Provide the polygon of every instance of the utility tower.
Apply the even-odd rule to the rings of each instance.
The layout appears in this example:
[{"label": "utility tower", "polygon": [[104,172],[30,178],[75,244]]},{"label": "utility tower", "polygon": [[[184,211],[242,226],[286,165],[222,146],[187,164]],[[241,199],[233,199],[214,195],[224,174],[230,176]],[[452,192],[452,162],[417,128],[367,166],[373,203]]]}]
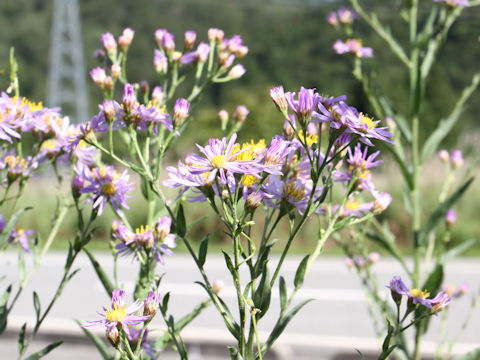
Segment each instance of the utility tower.
[{"label": "utility tower", "polygon": [[88,121],[88,99],[86,83],[86,74],[83,56],[83,52],[78,4],[78,0],[54,0],[50,53],[48,76],[47,105],[50,107],[58,106],[62,107],[62,113],[66,115],[70,115],[72,122],[83,122]]}]

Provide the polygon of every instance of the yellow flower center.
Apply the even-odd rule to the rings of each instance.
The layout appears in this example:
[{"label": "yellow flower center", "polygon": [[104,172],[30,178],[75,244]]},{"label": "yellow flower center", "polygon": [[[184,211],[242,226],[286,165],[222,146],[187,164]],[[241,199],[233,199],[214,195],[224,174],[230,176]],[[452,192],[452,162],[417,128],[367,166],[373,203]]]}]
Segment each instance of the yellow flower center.
[{"label": "yellow flower center", "polygon": [[144,234],[150,230],[151,228],[147,225],[141,225],[140,228],[136,228],[135,232],[139,235]]},{"label": "yellow flower center", "polygon": [[368,130],[370,130],[376,127],[375,123],[373,121],[370,117],[363,115],[365,114],[360,114],[360,123],[363,125],[367,125]]},{"label": "yellow flower center", "polygon": [[[318,143],[318,135],[314,135],[307,133],[306,138],[306,143],[308,147],[310,147],[314,144]],[[302,130],[301,129],[298,133],[299,137],[299,138],[303,143],[305,140],[304,134]]]},{"label": "yellow flower center", "polygon": [[422,290],[414,288],[409,291],[410,295],[411,295],[415,298],[419,298],[424,299],[428,297],[430,295],[428,291],[427,293],[427,290],[422,291]]},{"label": "yellow flower center", "polygon": [[215,155],[211,160],[211,162],[212,166],[218,169],[222,169],[225,165],[227,162],[227,160],[225,156],[221,155]]},{"label": "yellow flower center", "polygon": [[258,183],[260,179],[259,179],[252,175],[244,175],[241,181],[241,185],[249,187],[252,186]]},{"label": "yellow flower center", "polygon": [[357,200],[350,200],[346,202],[345,207],[348,210],[355,210],[359,209],[360,205],[360,202]]},{"label": "yellow flower center", "polygon": [[287,198],[292,197],[294,201],[299,201],[303,199],[305,195],[305,190],[300,186],[296,186],[296,184],[295,183],[291,183],[289,184],[283,184],[283,191],[285,198]]},{"label": "yellow flower center", "polygon": [[101,191],[103,195],[109,196],[113,195],[115,192],[115,188],[113,184],[111,183],[107,183],[109,184],[104,184]]},{"label": "yellow flower center", "polygon": [[117,307],[115,304],[114,307],[111,311],[107,306],[107,310],[105,316],[108,321],[113,322],[119,322],[123,321],[126,317],[127,316],[126,312],[126,308],[125,306]]}]

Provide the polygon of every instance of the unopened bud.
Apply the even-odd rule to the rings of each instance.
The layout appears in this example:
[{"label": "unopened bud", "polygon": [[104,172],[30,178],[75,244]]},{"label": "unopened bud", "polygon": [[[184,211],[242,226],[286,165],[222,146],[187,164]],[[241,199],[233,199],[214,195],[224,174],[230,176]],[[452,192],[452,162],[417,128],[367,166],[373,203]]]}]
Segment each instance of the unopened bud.
[{"label": "unopened bud", "polygon": [[120,337],[119,332],[117,327],[116,326],[114,327],[107,327],[106,330],[106,336],[109,341],[112,345],[113,347],[117,348],[120,342]]},{"label": "unopened bud", "polygon": [[116,80],[120,77],[121,73],[121,69],[120,65],[116,64],[112,64],[111,69],[111,75],[114,80]]},{"label": "unopened bud", "polygon": [[139,90],[140,88],[140,93],[143,95],[148,95],[149,91],[150,91],[150,87],[148,81],[144,80],[142,81],[140,81],[139,86],[140,84]]},{"label": "unopened bud", "polygon": [[255,191],[248,195],[247,199],[245,203],[245,208],[248,210],[252,211],[259,207],[261,204],[264,197],[262,193]]},{"label": "unopened bud", "polygon": [[144,310],[143,315],[145,316],[149,316],[153,317],[155,315],[159,308],[159,303],[161,299],[160,293],[154,292],[152,291],[148,293],[147,298],[144,303]]},{"label": "unopened bud", "polygon": [[196,40],[196,33],[193,31],[186,31],[184,37],[184,44],[185,50],[192,48]]},{"label": "unopened bud", "polygon": [[386,116],[385,119],[385,121],[390,131],[393,132],[396,130],[397,126],[395,122],[390,116]]},{"label": "unopened bud", "polygon": [[270,89],[270,94],[271,98],[278,110],[282,112],[286,112],[288,108],[288,104],[285,95],[284,91],[283,86],[278,86]]},{"label": "unopened bud", "polygon": [[210,42],[214,41],[219,44],[223,41],[224,37],[224,31],[220,29],[216,28],[210,28],[208,31],[208,37]]},{"label": "unopened bud", "polygon": [[155,32],[155,37],[158,47],[161,48],[162,46],[162,41],[164,36],[167,32],[167,30],[165,29],[157,29]]},{"label": "unopened bud", "polygon": [[454,209],[450,209],[446,212],[445,221],[448,227],[450,227],[454,225],[456,223],[457,219],[457,214],[455,210]]},{"label": "unopened bud", "polygon": [[296,126],[295,117],[292,115],[289,116],[290,121],[286,120],[284,122],[283,129],[283,133],[284,139],[290,141],[294,139],[295,137],[295,130],[292,126]]},{"label": "unopened bud", "polygon": [[213,291],[217,294],[222,290],[224,286],[224,282],[221,280],[215,280],[212,287],[213,287]]},{"label": "unopened bud", "polygon": [[350,257],[346,257],[345,260],[345,264],[347,267],[347,268],[351,269],[353,268],[355,264],[353,259]]},{"label": "unopened bud", "polygon": [[136,33],[130,28],[125,28],[123,31],[122,35],[119,37],[118,42],[119,46],[122,51],[126,51],[130,45],[134,37],[134,33]]},{"label": "unopened bud", "polygon": [[377,252],[373,252],[369,254],[367,258],[368,263],[373,264],[377,263],[378,262],[380,258],[380,254]]},{"label": "unopened bud", "polygon": [[170,33],[166,32],[167,33],[164,33],[162,40],[162,47],[164,51],[168,54],[168,53],[172,53],[175,49],[175,46],[174,35]]},{"label": "unopened bud", "polygon": [[354,263],[360,268],[364,268],[366,264],[366,263],[365,259],[361,256],[359,256],[354,258]]},{"label": "unopened bud", "polygon": [[90,71],[90,75],[95,84],[100,88],[103,89],[104,87],[105,80],[107,75],[106,74],[105,69],[100,67],[96,67]]},{"label": "unopened bud", "polygon": [[444,163],[448,163],[450,159],[450,156],[447,150],[443,149],[438,152],[438,156],[441,160]]},{"label": "unopened bud", "polygon": [[83,190],[84,184],[84,180],[83,178],[79,176],[75,176],[72,182],[72,193],[74,197],[75,198],[76,198],[80,197],[81,193],[82,188]]},{"label": "unopened bud", "polygon": [[451,161],[454,168],[459,168],[463,166],[464,162],[461,150],[452,150],[450,156]]},{"label": "unopened bud", "polygon": [[116,112],[115,110],[114,101],[112,100],[108,100],[104,101],[102,106],[103,108],[104,116],[107,123],[113,123],[115,119]]},{"label": "unopened bud", "polygon": [[113,90],[114,84],[113,78],[110,76],[106,76],[103,86],[104,90],[109,92]]},{"label": "unopened bud", "polygon": [[174,106],[173,115],[173,124],[177,127],[182,125],[184,121],[188,116],[188,115],[190,104],[186,99],[182,98],[176,100],[176,102]]},{"label": "unopened bud", "polygon": [[229,117],[229,115],[227,111],[223,109],[219,111],[218,115],[220,119],[221,125],[222,130],[225,130],[228,123]]},{"label": "unopened bud", "polygon": [[167,72],[168,68],[168,59],[165,55],[161,50],[155,49],[154,55],[154,59],[153,61],[156,72],[160,74],[164,74]]},{"label": "unopened bud", "polygon": [[236,52],[235,54],[238,59],[244,58],[248,53],[248,47],[246,46],[240,46]]},{"label": "unopened bud", "polygon": [[245,74],[246,70],[244,66],[240,64],[236,64],[238,65],[233,66],[228,73],[229,74],[227,75],[233,79],[237,79],[241,77]]},{"label": "unopened bud", "polygon": [[162,87],[159,86],[155,86],[152,92],[152,98],[154,102],[158,105],[160,105],[163,103],[164,99],[164,93]]},{"label": "unopened bud", "polygon": [[236,119],[237,123],[241,124],[244,123],[250,111],[249,111],[247,107],[243,105],[239,105],[233,114],[233,118]]},{"label": "unopened bud", "polygon": [[115,58],[117,53],[117,44],[114,37],[111,33],[106,33],[102,34],[102,45],[105,50],[110,58]]}]

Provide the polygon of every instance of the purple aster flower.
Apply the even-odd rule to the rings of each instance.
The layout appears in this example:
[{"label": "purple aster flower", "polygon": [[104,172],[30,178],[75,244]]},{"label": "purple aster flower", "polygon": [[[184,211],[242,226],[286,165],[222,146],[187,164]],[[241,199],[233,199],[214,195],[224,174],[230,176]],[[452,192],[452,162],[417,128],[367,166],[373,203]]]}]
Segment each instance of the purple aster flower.
[{"label": "purple aster flower", "polygon": [[170,256],[174,253],[169,249],[176,248],[175,234],[170,233],[172,218],[165,216],[160,218],[159,218],[154,230],[155,234],[155,240],[153,248],[153,252],[155,255],[155,259],[162,264],[164,264],[163,254]]},{"label": "purple aster flower", "polygon": [[134,110],[131,115],[131,120],[132,122],[138,130],[147,131],[149,124],[155,124],[160,123],[169,131],[173,131],[173,126],[172,122],[169,118],[169,114],[159,111],[158,108],[152,105],[138,105]]},{"label": "purple aster flower", "polygon": [[453,9],[457,6],[466,7],[470,6],[468,0],[433,0],[433,2],[443,2],[449,7]]},{"label": "purple aster flower", "polygon": [[376,188],[371,180],[371,174],[370,169],[383,163],[383,160],[374,161],[380,152],[380,150],[367,156],[369,148],[366,146],[362,152],[361,144],[357,144],[353,153],[350,147],[347,149],[349,157],[346,161],[350,164],[348,172],[339,172],[334,173],[334,180],[347,184],[356,176],[357,178],[355,186],[355,190],[362,190],[366,189],[372,192]]},{"label": "purple aster flower", "polygon": [[196,52],[196,60],[201,63],[206,62],[207,59],[210,51],[210,46],[207,44],[203,42],[201,42],[198,46]]},{"label": "purple aster flower", "polygon": [[295,98],[296,93],[288,92],[284,94],[286,98],[289,106],[292,111],[296,114],[298,120],[302,123],[306,123],[312,116],[317,117],[316,109],[318,105],[321,100],[321,96],[315,92],[315,89],[306,89],[302,86],[298,94],[297,101]]},{"label": "purple aster flower", "polygon": [[408,294],[409,290],[408,288],[403,281],[402,281],[400,276],[394,276],[392,280],[390,282],[389,286],[386,286],[390,289],[392,298],[393,299],[395,303],[400,304],[402,297],[403,296]]},{"label": "purple aster flower", "polygon": [[274,137],[271,142],[270,146],[264,150],[263,154],[262,163],[265,172],[276,175],[282,175],[282,167],[284,163],[286,156],[293,150],[290,146],[290,142],[286,141],[279,137]]},{"label": "purple aster flower", "polygon": [[221,139],[210,139],[208,145],[204,147],[197,145],[199,149],[206,157],[202,157],[196,154],[189,154],[186,159],[186,162],[189,167],[189,171],[193,174],[198,174],[209,173],[207,182],[213,182],[218,173],[221,184],[227,184],[226,173],[237,174],[243,174],[252,175],[260,178],[259,174],[261,170],[258,166],[258,160],[235,160],[236,157],[246,150],[233,151],[237,135],[233,134],[228,142],[226,138]]},{"label": "purple aster flower", "polygon": [[380,259],[380,254],[377,252],[372,252],[368,255],[367,260],[370,264],[374,264],[378,262]]},{"label": "purple aster flower", "polygon": [[141,349],[152,359],[156,359],[158,356],[158,351],[155,347],[155,342],[147,340],[148,334],[148,329],[143,330],[142,327],[138,328],[131,326],[129,330],[129,334],[127,335],[131,348],[135,349],[137,345],[141,335],[144,330],[143,335],[141,342]]},{"label": "purple aster flower", "polygon": [[187,100],[183,98],[180,98],[176,100],[173,111],[173,123],[176,127],[181,126],[186,118],[188,117],[189,113],[190,104]]},{"label": "purple aster flower", "polygon": [[12,143],[11,137],[20,139],[20,135],[15,129],[20,127],[23,120],[22,114],[28,110],[28,105],[21,106],[21,99],[19,98],[14,102],[7,94],[3,92],[0,99],[0,139],[5,140]]},{"label": "purple aster flower", "polygon": [[102,168],[84,169],[84,174],[77,174],[82,176],[91,183],[81,190],[81,193],[93,193],[86,203],[93,202],[93,208],[98,210],[98,215],[101,215],[106,204],[110,202],[118,214],[122,214],[120,207],[129,208],[126,201],[129,196],[126,194],[134,188],[129,181],[129,177],[126,170],[122,174],[118,174],[112,166],[107,166]]},{"label": "purple aster flower", "polygon": [[21,177],[25,178],[29,177],[38,166],[38,162],[30,156],[23,158],[16,155],[13,149],[3,155],[0,161],[0,169],[5,169],[7,173],[7,182],[11,184],[16,180]]},{"label": "purple aster flower", "polygon": [[356,134],[360,135],[360,141],[367,145],[374,146],[370,140],[371,138],[380,140],[394,144],[394,142],[389,138],[393,138],[393,134],[387,130],[387,127],[376,127],[381,121],[379,120],[375,121],[371,118],[367,116],[362,113],[356,113],[353,109],[345,115],[350,121],[351,125],[349,128],[350,131]]},{"label": "purple aster flower", "polygon": [[125,84],[122,99],[122,103],[124,111],[128,114],[128,115],[132,113],[135,108],[137,104],[137,100],[133,84],[127,84],[129,83]]},{"label": "purple aster flower", "polygon": [[405,295],[407,295],[409,299],[409,303],[414,304],[412,305],[421,304],[429,308],[431,308],[432,307],[431,300],[427,299],[430,294],[427,290],[422,290],[414,288],[413,288],[409,290],[409,292]]},{"label": "purple aster flower", "polygon": [[131,328],[150,319],[150,316],[139,316],[134,314],[140,309],[141,309],[143,304],[137,299],[132,305],[127,308],[125,301],[125,291],[117,289],[113,291],[111,308],[107,306],[103,308],[104,313],[100,313],[103,317],[103,319],[94,321],[88,321],[81,326],[87,329],[94,329],[105,328],[107,332],[113,329],[113,328],[122,329],[127,336],[131,336]]},{"label": "purple aster flower", "polygon": [[339,21],[338,16],[336,12],[331,12],[327,17],[327,22],[331,25],[335,27],[339,25]]},{"label": "purple aster flower", "polygon": [[[313,183],[310,181],[299,178],[287,180],[286,182],[282,181],[279,177],[271,175],[262,186],[262,190],[265,195],[264,201],[267,206],[278,208],[278,204],[273,200],[278,200],[293,208],[297,208],[302,215],[308,205]],[[314,201],[319,194],[314,194]]]},{"label": "purple aster flower", "polygon": [[33,241],[30,237],[35,233],[34,230],[28,229],[30,230],[26,230],[19,228],[17,225],[12,231],[8,239],[8,243],[18,242],[21,246],[24,251],[24,252],[28,253],[30,252],[30,248],[28,244],[28,243]]}]

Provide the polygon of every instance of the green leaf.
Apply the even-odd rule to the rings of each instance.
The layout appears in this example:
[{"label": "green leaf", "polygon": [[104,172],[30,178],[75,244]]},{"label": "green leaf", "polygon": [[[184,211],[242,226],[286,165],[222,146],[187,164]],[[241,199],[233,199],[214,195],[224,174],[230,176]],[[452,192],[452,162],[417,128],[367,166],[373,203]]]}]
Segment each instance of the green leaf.
[{"label": "green leaf", "polygon": [[455,357],[454,360],[478,360],[480,357],[480,348],[473,350],[465,354]]},{"label": "green leaf", "polygon": [[41,313],[41,309],[40,300],[38,295],[34,290],[33,295],[33,303],[36,315],[36,318],[37,324],[40,318]]},{"label": "green leaf", "polygon": [[7,323],[7,318],[8,314],[7,309],[7,303],[11,293],[12,289],[12,285],[10,284],[0,298],[0,334],[2,334],[6,327]]},{"label": "green leaf", "polygon": [[237,349],[233,346],[229,346],[227,347],[228,349],[230,354],[231,360],[243,360],[243,358],[239,353]]},{"label": "green leaf", "polygon": [[287,301],[287,289],[286,282],[283,276],[280,276],[279,281],[279,290],[280,304],[282,312],[284,311]]},{"label": "green leaf", "polygon": [[394,331],[394,327],[393,327],[388,319],[387,318],[387,323],[388,329],[387,336],[386,336],[382,345],[382,352],[383,352],[387,351],[392,337]]},{"label": "green leaf", "polygon": [[440,264],[444,265],[452,259],[456,257],[461,254],[477,242],[477,240],[475,239],[471,239],[469,240],[464,242],[455,247],[454,247],[446,252],[440,257],[439,262]]},{"label": "green leaf", "polygon": [[151,187],[151,185],[149,181],[148,181],[146,177],[141,177],[141,192],[143,196],[147,201],[151,201],[155,200],[155,195]]},{"label": "green leaf", "polygon": [[62,342],[64,341],[58,341],[56,342],[51,344],[33,354],[26,358],[25,360],[37,360],[41,358],[45,355],[47,354],[54,349],[64,343]]},{"label": "green leaf", "polygon": [[25,343],[24,345],[25,334],[27,323],[24,323],[20,330],[18,338],[18,352],[19,354],[23,354],[24,348]]},{"label": "green leaf", "polygon": [[235,270],[234,266],[232,262],[232,261],[229,256],[226,252],[222,250],[227,267],[232,275],[233,273],[234,275]]},{"label": "green leaf", "polygon": [[257,261],[255,265],[255,278],[257,278],[262,274],[263,268],[263,264],[268,260],[270,252],[277,240],[273,240],[269,245],[265,246],[265,248],[259,253]]},{"label": "green leaf", "polygon": [[311,298],[305,300],[298,304],[294,307],[285,315],[280,317],[277,322],[265,344],[266,348],[270,348],[277,339],[282,333],[285,329],[288,324],[293,318],[305,305],[314,300],[315,299]]},{"label": "green leaf", "polygon": [[177,213],[175,226],[175,230],[176,232],[180,237],[184,237],[186,233],[186,223],[183,206],[184,205],[180,204]]},{"label": "green leaf", "polygon": [[265,315],[268,310],[270,304],[271,298],[271,289],[269,273],[267,260],[264,264],[263,273],[259,284],[252,298],[253,301],[256,308],[262,311],[257,315],[257,319],[261,318]]},{"label": "green leaf", "polygon": [[168,292],[164,295],[161,308],[163,313],[167,313],[166,312],[168,308],[168,304],[170,296],[170,292]]},{"label": "green leaf", "polygon": [[430,216],[429,218],[421,230],[419,234],[419,244],[423,245],[428,234],[436,228],[441,221],[443,221],[447,212],[461,197],[472,183],[473,177],[468,180],[462,185],[447,199],[444,202],[440,203]]},{"label": "green leaf", "polygon": [[306,267],[308,262],[309,256],[310,255],[306,255],[302,260],[298,267],[295,275],[294,282],[295,289],[300,289],[303,285],[306,272]]},{"label": "green leaf", "polygon": [[366,360],[366,358],[362,352],[358,349],[354,348],[354,350],[358,353],[362,360]]},{"label": "green leaf", "polygon": [[32,207],[26,207],[14,213],[11,217],[7,223],[7,224],[3,230],[0,235],[0,246],[4,246],[2,245],[7,241],[9,236],[13,229],[16,225],[21,215],[25,212],[32,209]]},{"label": "green leaf", "polygon": [[386,360],[388,357],[392,352],[398,345],[396,343],[386,350],[387,351],[382,352],[381,356],[377,359],[379,360]]},{"label": "green leaf", "polygon": [[209,234],[207,234],[202,241],[199,248],[199,253],[198,257],[199,265],[202,266],[203,266],[205,262],[208,249],[208,246]]},{"label": "green leaf", "polygon": [[82,327],[79,321],[75,320],[78,325],[79,325],[81,329],[85,334],[92,342],[104,360],[113,360],[114,358],[111,354],[107,345],[99,336],[92,332]]},{"label": "green leaf", "polygon": [[98,262],[93,255],[88,249],[84,248],[83,251],[86,253],[90,260],[95,271],[105,290],[110,298],[112,295],[113,291],[115,288],[113,284],[106,273],[105,272],[102,267]]}]

